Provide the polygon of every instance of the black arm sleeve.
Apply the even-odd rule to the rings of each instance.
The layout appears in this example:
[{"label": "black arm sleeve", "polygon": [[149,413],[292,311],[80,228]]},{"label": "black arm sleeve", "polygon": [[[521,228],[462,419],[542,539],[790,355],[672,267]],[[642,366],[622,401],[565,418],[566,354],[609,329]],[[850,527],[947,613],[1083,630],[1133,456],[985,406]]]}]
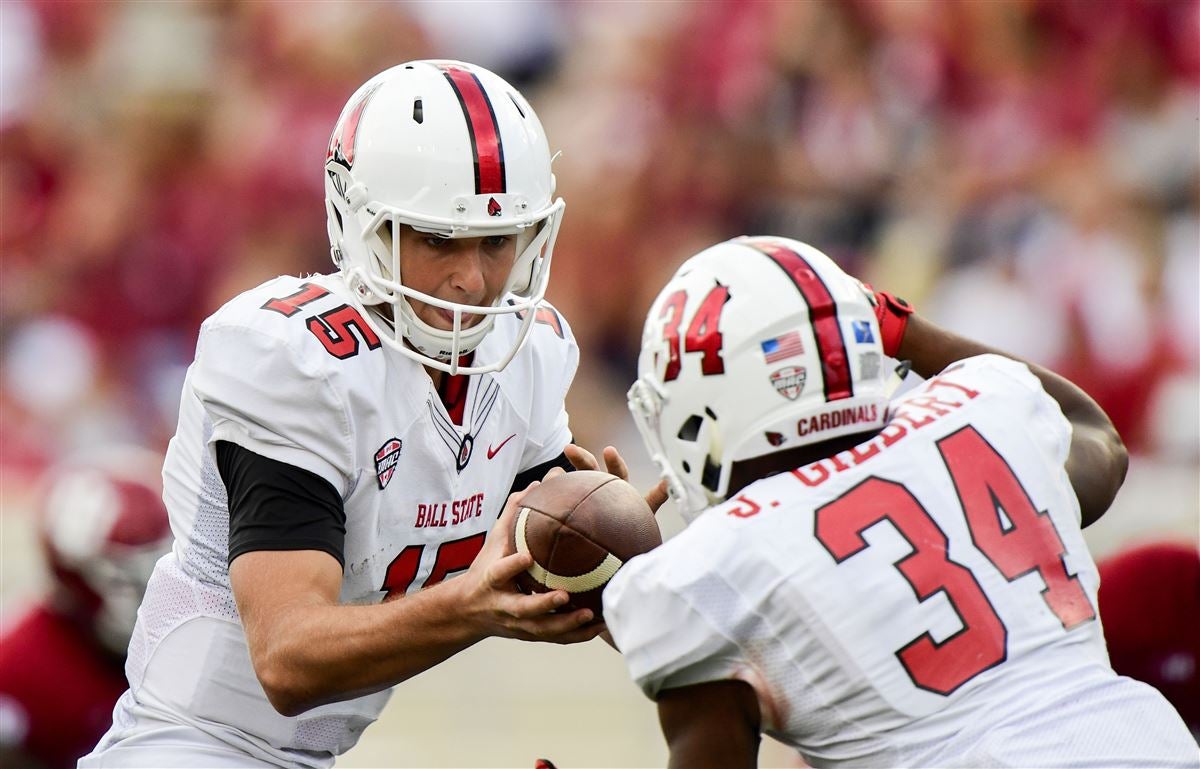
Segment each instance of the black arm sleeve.
[{"label": "black arm sleeve", "polygon": [[216,445],[217,467],[227,491],[229,512],[229,564],[242,553],[267,550],[321,550],[335,557],[343,567],[346,516],[341,496],[328,481],[306,470],[262,456],[234,443],[219,440]]},{"label": "black arm sleeve", "polygon": [[524,490],[532,481],[540,481],[549,470],[557,466],[568,472],[573,472],[575,469],[563,451],[558,457],[518,473],[514,480],[510,493]]}]

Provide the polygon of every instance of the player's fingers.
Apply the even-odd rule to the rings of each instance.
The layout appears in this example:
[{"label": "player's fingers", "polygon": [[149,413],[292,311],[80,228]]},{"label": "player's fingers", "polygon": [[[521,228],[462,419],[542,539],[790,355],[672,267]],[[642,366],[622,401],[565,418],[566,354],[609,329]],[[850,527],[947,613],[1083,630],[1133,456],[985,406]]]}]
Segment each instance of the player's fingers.
[{"label": "player's fingers", "polygon": [[612,446],[608,446],[603,450],[603,454],[606,466],[609,473],[622,479],[628,481],[629,474],[627,465],[616,448]]},{"label": "player's fingers", "polygon": [[511,616],[520,620],[536,620],[558,610],[568,602],[570,596],[564,591],[559,590],[542,593],[535,593],[528,595],[522,594],[511,596],[505,603],[504,611]]},{"label": "player's fingers", "polygon": [[513,551],[514,534],[516,517],[521,507],[521,501],[527,492],[540,482],[534,481],[526,490],[515,492],[509,495],[501,514],[496,523],[487,535],[485,547],[495,550],[507,555]]},{"label": "player's fingers", "polygon": [[571,644],[589,641],[604,632],[606,625],[602,622],[587,620],[577,627],[563,631],[545,639],[547,641],[560,644]]},{"label": "player's fingers", "polygon": [[486,584],[492,589],[503,590],[521,573],[529,568],[533,563],[533,557],[527,553],[514,552],[499,558],[489,565],[485,573]]},{"label": "player's fingers", "polygon": [[650,490],[646,496],[646,501],[652,511],[657,512],[660,507],[666,502],[669,497],[667,489],[667,482],[664,478]]},{"label": "player's fingers", "polygon": [[576,470],[599,470],[600,466],[594,455],[582,447],[572,443],[567,445],[564,450],[567,457]]},{"label": "player's fingers", "polygon": [[506,506],[518,506],[521,501],[530,491],[542,482],[538,480],[534,480],[524,489],[516,491],[511,493],[506,501]]},{"label": "player's fingers", "polygon": [[503,508],[496,527],[493,528],[499,528],[501,524],[509,524],[515,517],[521,507],[521,503],[528,492],[540,484],[540,481],[533,481],[526,489],[514,492],[509,495]]},{"label": "player's fingers", "polygon": [[545,475],[543,478],[543,482],[547,481],[557,476],[566,474],[566,471],[561,467],[556,466],[551,468]]},{"label": "player's fingers", "polygon": [[[524,620],[522,624],[531,637],[546,641],[572,643],[593,637],[600,631],[593,628],[598,625],[603,623],[593,623],[594,615],[590,609],[578,609],[574,611],[546,615],[535,618]],[[587,627],[590,623],[594,627]]]}]

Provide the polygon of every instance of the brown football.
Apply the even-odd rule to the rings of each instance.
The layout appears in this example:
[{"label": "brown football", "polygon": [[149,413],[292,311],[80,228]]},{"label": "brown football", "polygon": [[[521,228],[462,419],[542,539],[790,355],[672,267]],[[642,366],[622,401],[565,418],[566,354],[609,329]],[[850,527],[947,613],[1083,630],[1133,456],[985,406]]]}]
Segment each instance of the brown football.
[{"label": "brown football", "polygon": [[602,592],[605,585],[626,561],[661,544],[662,538],[655,517],[640,492],[618,477],[599,471],[576,471],[557,476],[533,488],[522,500],[515,527],[515,546],[519,552],[530,552],[535,564],[517,579],[518,588],[527,593],[563,589],[571,594],[571,601],[562,611],[589,607],[599,619],[602,614]]}]

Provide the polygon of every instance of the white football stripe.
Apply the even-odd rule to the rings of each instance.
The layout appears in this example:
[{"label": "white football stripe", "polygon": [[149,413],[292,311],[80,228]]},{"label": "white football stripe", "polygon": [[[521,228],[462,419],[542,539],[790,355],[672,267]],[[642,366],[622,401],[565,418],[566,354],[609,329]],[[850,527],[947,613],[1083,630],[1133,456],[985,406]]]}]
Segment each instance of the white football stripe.
[{"label": "white football stripe", "polygon": [[[561,589],[571,593],[585,592],[602,586],[613,576],[622,565],[622,561],[609,552],[600,564],[585,574],[570,576],[559,575],[548,571],[535,561],[527,572],[538,582],[551,589]],[[529,550],[526,538],[526,522],[530,512],[529,508],[522,508],[517,519],[515,536],[517,552],[528,554]]]}]

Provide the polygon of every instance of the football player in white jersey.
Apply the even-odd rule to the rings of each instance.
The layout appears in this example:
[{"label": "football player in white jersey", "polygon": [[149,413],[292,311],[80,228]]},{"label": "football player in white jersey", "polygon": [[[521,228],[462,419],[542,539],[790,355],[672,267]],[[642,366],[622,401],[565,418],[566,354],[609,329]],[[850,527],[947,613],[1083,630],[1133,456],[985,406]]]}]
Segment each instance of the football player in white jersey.
[{"label": "football player in white jersey", "polygon": [[113,727],[80,766],[330,766],[380,713],[393,686],[489,636],[570,643],[588,640],[601,630],[588,609],[558,614],[566,593],[520,594],[512,579],[531,564],[529,556],[509,552],[514,495],[554,467],[569,467],[564,448],[571,442],[564,402],[579,357],[570,327],[543,298],[565,202],[555,196],[549,146],[538,118],[520,93],[488,70],[456,61],[416,61],[393,67],[365,83],[348,102],[333,132],[324,166],[329,234],[336,273],[278,278],[237,296],[205,321],[182,395],[180,419],[162,471],[175,548],[157,564],[141,608],[126,668],[130,686],[115,708]]},{"label": "football player in white jersey", "polygon": [[[1069,381],[933,326],[890,295],[873,294],[813,247],[780,238],[740,238],[708,248],[681,266],[650,309],[630,405],[643,437],[689,526],[656,550],[628,562],[604,594],[605,621],[637,684],[657,702],[672,767],[754,767],[761,731],[791,745],[812,766],[1000,767],[1199,766],[1200,754],[1178,715],[1155,689],[1111,671],[1096,610],[1098,575],[1080,531],[1105,512],[1123,481],[1128,456],[1102,409]],[[892,399],[884,355],[909,361],[925,383]]]}]

